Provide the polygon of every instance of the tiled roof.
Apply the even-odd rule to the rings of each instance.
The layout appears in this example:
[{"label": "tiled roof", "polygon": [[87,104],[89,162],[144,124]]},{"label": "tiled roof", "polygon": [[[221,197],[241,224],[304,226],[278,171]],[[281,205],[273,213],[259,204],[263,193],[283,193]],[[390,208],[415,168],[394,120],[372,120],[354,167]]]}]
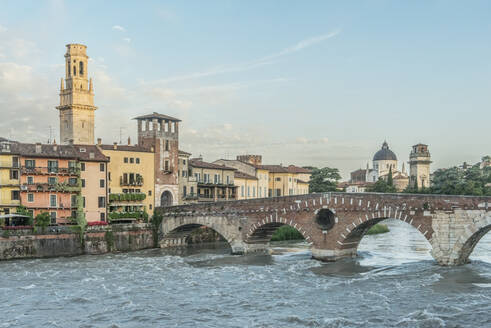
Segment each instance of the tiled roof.
[{"label": "tiled roof", "polygon": [[287,168],[290,173],[305,173],[307,174],[312,173],[312,170],[301,167],[300,167],[293,165],[289,165],[288,168]]},{"label": "tiled roof", "polygon": [[126,151],[141,152],[153,152],[149,149],[141,146],[135,145],[117,145],[117,147],[118,148],[114,149],[114,145],[100,145],[100,149],[101,148],[104,150]]},{"label": "tiled roof", "polygon": [[188,155],[189,156],[193,154],[180,150],[178,150],[178,154],[181,155]]},{"label": "tiled roof", "polygon": [[297,179],[298,184],[299,183],[307,184],[310,183],[299,179]]},{"label": "tiled roof", "polygon": [[221,165],[205,162],[199,159],[195,159],[190,159],[189,161],[189,165],[193,167],[200,168],[218,169],[225,170],[231,170],[236,171],[236,169],[234,168],[227,167],[223,165]]},{"label": "tiled roof", "polygon": [[97,146],[93,145],[75,145],[72,147],[74,147],[77,153],[78,158],[82,161],[93,161],[98,162],[105,161],[109,161],[109,160],[100,150]]},{"label": "tiled roof", "polygon": [[258,165],[254,167],[265,169],[268,170],[272,173],[289,173],[289,172],[288,168],[286,168],[280,165]]},{"label": "tiled roof", "polygon": [[178,122],[182,121],[181,120],[167,115],[156,113],[158,112],[153,112],[152,114],[142,115],[144,116],[135,117],[134,119],[138,120],[153,119],[160,119]]},{"label": "tiled roof", "polygon": [[257,180],[259,179],[251,175],[238,171],[234,172],[234,178],[248,179],[253,180]]},{"label": "tiled roof", "polygon": [[16,143],[11,145],[13,151],[15,151],[23,156],[30,157],[38,157],[61,158],[77,158],[77,153],[75,149],[72,145],[41,144]]}]

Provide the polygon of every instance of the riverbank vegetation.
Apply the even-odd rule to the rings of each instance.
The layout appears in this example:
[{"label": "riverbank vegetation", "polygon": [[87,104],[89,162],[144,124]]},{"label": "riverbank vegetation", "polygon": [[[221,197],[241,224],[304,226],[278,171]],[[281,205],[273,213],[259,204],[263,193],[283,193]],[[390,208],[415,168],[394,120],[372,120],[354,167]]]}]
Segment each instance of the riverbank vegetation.
[{"label": "riverbank vegetation", "polygon": [[277,229],[272,236],[271,241],[275,241],[296,240],[303,240],[304,238],[300,232],[291,226],[285,225]]},{"label": "riverbank vegetation", "polygon": [[390,231],[387,225],[378,223],[371,227],[366,233],[366,235],[372,235],[386,233]]}]

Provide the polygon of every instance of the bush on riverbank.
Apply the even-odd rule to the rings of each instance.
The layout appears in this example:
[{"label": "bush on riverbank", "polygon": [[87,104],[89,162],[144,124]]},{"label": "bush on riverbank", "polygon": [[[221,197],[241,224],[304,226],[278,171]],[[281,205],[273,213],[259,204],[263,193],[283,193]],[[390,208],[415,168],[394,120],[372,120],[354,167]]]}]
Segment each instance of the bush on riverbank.
[{"label": "bush on riverbank", "polygon": [[366,233],[368,235],[372,235],[377,234],[386,233],[390,231],[387,225],[386,224],[382,224],[378,223],[380,224],[376,224],[369,229]]},{"label": "bush on riverbank", "polygon": [[277,229],[272,236],[271,241],[275,241],[294,240],[303,240],[304,238],[300,232],[291,226],[285,225]]}]

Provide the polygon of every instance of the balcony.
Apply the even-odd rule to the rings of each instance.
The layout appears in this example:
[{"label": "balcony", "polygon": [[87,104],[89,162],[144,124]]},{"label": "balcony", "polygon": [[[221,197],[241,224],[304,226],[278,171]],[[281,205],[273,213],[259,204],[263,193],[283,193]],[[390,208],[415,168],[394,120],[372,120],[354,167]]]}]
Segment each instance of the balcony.
[{"label": "balcony", "polygon": [[120,186],[143,186],[144,182],[144,180],[142,176],[138,176],[134,179],[125,179],[122,177],[120,177]]},{"label": "balcony", "polygon": [[54,184],[44,183],[36,183],[32,184],[22,184],[20,188],[22,192],[57,192],[76,193],[81,191],[81,187],[79,184],[59,183]]},{"label": "balcony", "polygon": [[184,196],[183,195],[184,200],[197,200],[199,198],[198,195],[199,194],[193,193],[189,193]]},{"label": "balcony", "polygon": [[48,167],[29,167],[23,166],[21,169],[21,173],[24,175],[68,175],[79,176],[80,174],[80,169],[75,167],[68,168]]}]

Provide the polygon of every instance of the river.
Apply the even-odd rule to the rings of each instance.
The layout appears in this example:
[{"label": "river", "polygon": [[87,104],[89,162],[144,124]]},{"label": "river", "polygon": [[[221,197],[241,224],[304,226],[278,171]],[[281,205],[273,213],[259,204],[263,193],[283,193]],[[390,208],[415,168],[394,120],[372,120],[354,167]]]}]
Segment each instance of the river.
[{"label": "river", "polygon": [[391,232],[386,234],[365,236],[359,248],[359,257],[331,263],[322,263],[312,259],[307,245],[303,243],[281,243],[273,245],[271,255],[231,256],[226,248],[204,249],[192,248],[176,252],[158,249],[122,254],[65,258],[8,261],[0,263],[0,327],[265,327],[491,327],[491,236],[485,236],[479,243],[471,256],[472,264],[458,267],[441,267],[435,264],[429,253],[430,245],[414,228],[400,222],[387,221]]}]

